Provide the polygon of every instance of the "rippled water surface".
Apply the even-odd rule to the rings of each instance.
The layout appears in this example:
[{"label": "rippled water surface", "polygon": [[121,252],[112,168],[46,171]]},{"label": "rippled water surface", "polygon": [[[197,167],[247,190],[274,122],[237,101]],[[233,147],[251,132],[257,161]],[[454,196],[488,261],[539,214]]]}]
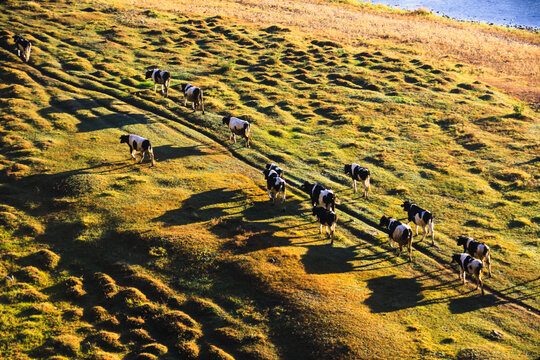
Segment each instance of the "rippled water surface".
[{"label": "rippled water surface", "polygon": [[540,0],[433,0],[371,0],[371,4],[381,4],[411,10],[422,8],[429,10],[438,15],[445,15],[455,19],[473,21],[503,25],[522,26],[540,28]]}]

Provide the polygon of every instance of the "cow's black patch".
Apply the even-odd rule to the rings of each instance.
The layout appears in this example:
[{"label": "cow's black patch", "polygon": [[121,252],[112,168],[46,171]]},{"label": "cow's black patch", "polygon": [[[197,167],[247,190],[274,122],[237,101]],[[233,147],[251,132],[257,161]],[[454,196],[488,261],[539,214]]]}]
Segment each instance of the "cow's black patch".
[{"label": "cow's black patch", "polygon": [[432,220],[432,216],[431,212],[427,211],[424,211],[423,215],[422,213],[422,220],[423,220],[425,224],[427,224]]},{"label": "cow's black patch", "polygon": [[468,254],[464,260],[463,259],[462,266],[464,270],[468,270],[468,266],[473,260],[474,259],[470,256]]},{"label": "cow's black patch", "polygon": [[144,140],[142,143],[142,150],[145,151],[149,149],[151,145],[150,146],[150,141],[148,140]]},{"label": "cow's black patch", "polygon": [[356,180],[360,180],[364,181],[369,175],[370,177],[370,171],[366,168],[358,166],[357,166],[354,171],[354,176],[352,177]]},{"label": "cow's black patch", "polygon": [[328,226],[332,226],[333,224],[337,222],[337,215],[332,211],[326,209],[322,207],[313,207],[313,215],[317,216],[317,218],[320,224]]}]

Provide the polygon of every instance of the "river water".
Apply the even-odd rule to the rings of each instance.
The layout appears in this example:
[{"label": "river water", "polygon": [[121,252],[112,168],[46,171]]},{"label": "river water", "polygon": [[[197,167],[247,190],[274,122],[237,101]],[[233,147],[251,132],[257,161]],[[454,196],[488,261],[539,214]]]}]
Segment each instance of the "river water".
[{"label": "river water", "polygon": [[454,19],[497,24],[497,25],[518,27],[522,26],[531,28],[540,29],[540,0],[370,0],[369,2],[373,4],[381,4],[404,9],[411,10],[422,8],[432,12],[437,15],[441,16],[445,15]]}]

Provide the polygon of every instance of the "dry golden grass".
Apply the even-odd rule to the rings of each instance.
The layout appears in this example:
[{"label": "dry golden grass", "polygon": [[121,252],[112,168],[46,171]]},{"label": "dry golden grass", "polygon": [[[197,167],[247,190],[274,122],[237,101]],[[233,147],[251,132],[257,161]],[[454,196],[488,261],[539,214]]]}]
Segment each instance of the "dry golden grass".
[{"label": "dry golden grass", "polygon": [[[151,6],[160,10],[180,10],[184,13],[201,14],[206,16],[221,15],[261,26],[278,24],[299,30],[307,34],[326,37],[353,46],[384,42],[389,46],[396,45],[406,47],[410,45],[425,58],[439,61],[446,59],[470,64],[480,68],[474,70],[480,72],[484,81],[491,83],[525,100],[535,103],[540,102],[540,35],[526,32],[446,20],[432,16],[416,16],[402,12],[391,12],[340,3],[312,0],[303,1],[293,0],[245,0],[241,1],[227,0],[198,2],[189,0],[156,1],[152,0],[136,0],[128,2],[140,6]],[[117,4],[129,3],[125,0],[117,0]]]}]

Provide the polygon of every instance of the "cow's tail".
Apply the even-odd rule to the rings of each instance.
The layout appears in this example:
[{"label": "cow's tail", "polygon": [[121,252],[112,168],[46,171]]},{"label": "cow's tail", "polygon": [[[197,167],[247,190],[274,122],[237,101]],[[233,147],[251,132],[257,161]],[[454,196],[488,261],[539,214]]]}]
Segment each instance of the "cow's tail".
[{"label": "cow's tail", "polygon": [[31,45],[32,46],[30,42],[29,41],[28,45],[25,50],[25,62],[28,62],[30,58],[31,49]]},{"label": "cow's tail", "polygon": [[482,272],[484,267],[484,264],[481,260],[480,263],[478,267],[476,269],[475,274],[476,276],[480,276]]},{"label": "cow's tail", "polygon": [[245,136],[246,138],[246,145],[248,148],[251,141],[251,126],[249,122],[245,122],[243,127]]},{"label": "cow's tail", "polygon": [[201,106],[202,114],[205,114],[204,107],[203,93],[202,89],[200,89],[199,94],[199,101]]},{"label": "cow's tail", "polygon": [[165,90],[165,96],[168,97],[168,90],[170,86],[170,81],[171,77],[169,72],[165,72],[163,75],[163,82]]},{"label": "cow's tail", "polygon": [[431,235],[432,241],[432,245],[434,245],[434,224],[433,217],[431,213],[429,213],[428,227]]},{"label": "cow's tail", "polygon": [[370,179],[370,175],[369,172],[364,182],[364,184],[366,191],[370,192],[371,190]]},{"label": "cow's tail", "polygon": [[335,194],[333,192],[329,192],[327,195],[328,199],[327,206],[330,205],[331,209],[335,212],[335,200],[336,202]]},{"label": "cow's tail", "polygon": [[480,265],[476,268],[475,272],[475,276],[477,281],[477,286],[480,286],[482,295],[484,295],[483,282],[482,277],[483,273],[484,263],[480,261]]},{"label": "cow's tail", "polygon": [[407,235],[406,233],[407,239],[406,237],[407,241],[407,244],[412,244],[412,240],[413,234],[412,228],[407,228]]}]

